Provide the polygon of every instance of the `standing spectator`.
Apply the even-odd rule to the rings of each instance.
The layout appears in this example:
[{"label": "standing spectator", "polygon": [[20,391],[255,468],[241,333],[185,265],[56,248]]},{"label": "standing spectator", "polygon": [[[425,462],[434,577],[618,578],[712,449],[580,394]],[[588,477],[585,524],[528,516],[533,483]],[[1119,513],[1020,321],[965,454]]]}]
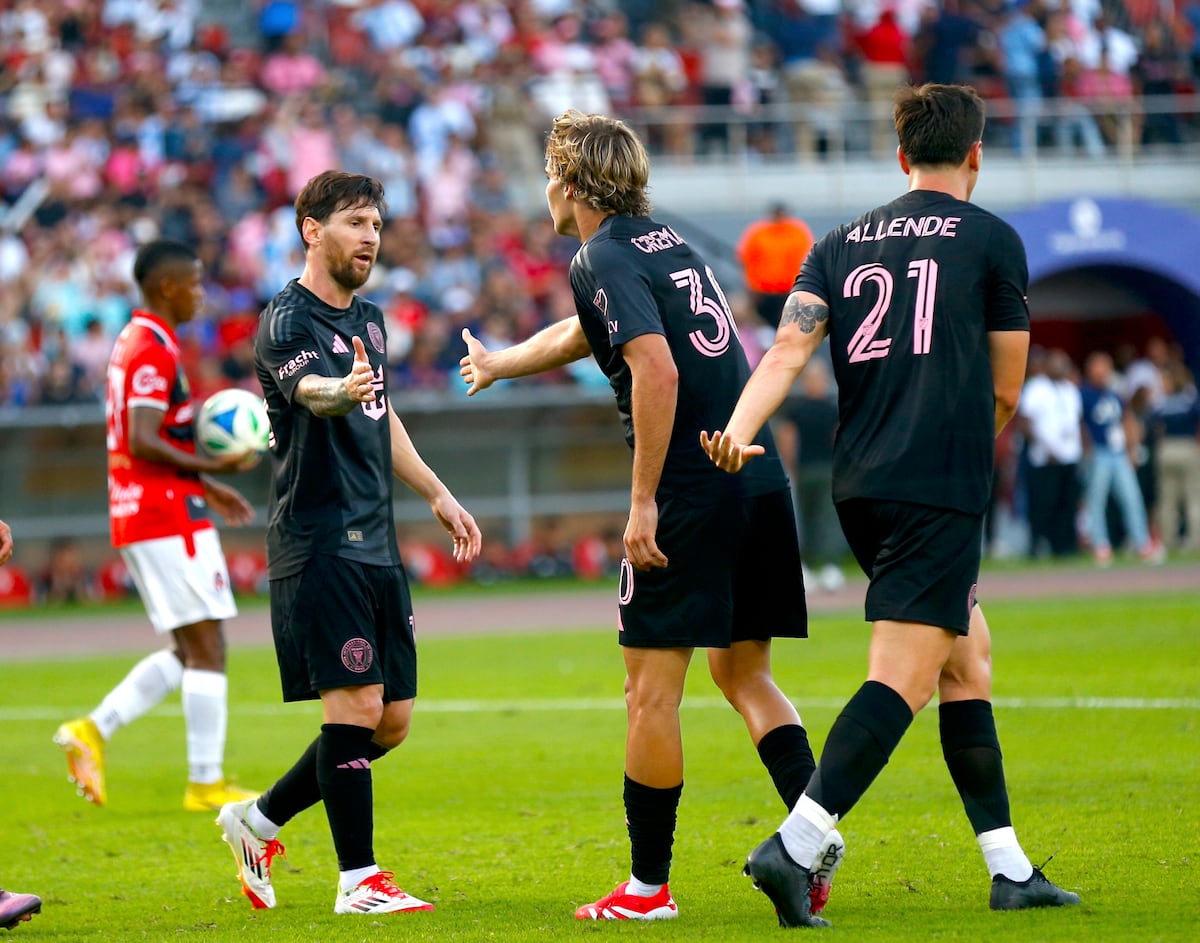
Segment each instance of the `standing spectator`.
[{"label": "standing spectator", "polygon": [[1093,69],[1085,69],[1076,84],[1076,93],[1092,110],[1101,131],[1107,143],[1116,146],[1122,153],[1130,153],[1140,142],[1143,116],[1134,95],[1134,88],[1129,76],[1111,68],[1111,58],[1107,49],[1101,49],[1098,66]]},{"label": "standing spectator", "polygon": [[845,549],[832,499],[834,443],[838,422],[837,400],[831,393],[828,369],[822,360],[809,363],[801,378],[802,396],[787,408],[776,435],[781,456],[792,480],[797,500],[802,554],[806,567],[815,572],[820,586],[829,591],[840,589],[845,580],[837,561]]},{"label": "standing spectator", "polygon": [[1080,390],[1081,402],[1090,449],[1087,473],[1086,499],[1088,534],[1096,563],[1103,568],[1111,565],[1113,554],[1107,523],[1107,512],[1110,495],[1116,500],[1131,544],[1145,562],[1157,563],[1162,561],[1162,549],[1150,537],[1143,499],[1128,452],[1124,410],[1120,397],[1113,388],[1113,364],[1110,356],[1103,352],[1092,352],[1085,362],[1085,378]]},{"label": "standing spectator", "polygon": [[[1142,99],[1174,96],[1187,72],[1183,57],[1175,45],[1169,27],[1162,20],[1151,20],[1143,29],[1143,45],[1132,71],[1138,94]],[[1177,115],[1173,105],[1155,101],[1145,112],[1142,143],[1161,143],[1177,145],[1183,142]]]},{"label": "standing spectator", "polygon": [[854,37],[861,59],[860,77],[866,103],[870,111],[871,145],[873,153],[878,156],[889,155],[894,151],[896,143],[891,114],[891,104],[896,90],[909,82],[908,64],[909,39],[898,22],[895,10],[886,7],[872,26]]},{"label": "standing spectator", "polygon": [[1186,551],[1200,550],[1200,398],[1190,373],[1183,364],[1171,363],[1164,371],[1164,399],[1155,407],[1152,419],[1159,435],[1158,446],[1159,512],[1161,538],[1168,548]]},{"label": "standing spectator", "polygon": [[[705,18],[700,32],[702,63],[701,94],[704,105],[717,109],[728,110],[734,103],[735,90],[744,81],[749,68],[753,28],[744,10],[742,0],[713,0],[714,15]],[[718,119],[706,118],[700,129],[700,147],[703,152],[714,147],[723,152],[729,151],[729,129],[727,116],[723,115]]]},{"label": "standing spectator", "polygon": [[925,81],[941,84],[958,84],[967,79],[971,54],[977,47],[982,30],[981,24],[965,8],[961,0],[943,0],[942,5],[925,7],[922,26],[915,40],[917,61],[923,66]]},{"label": "standing spectator", "polygon": [[1017,110],[1012,140],[1013,149],[1020,155],[1030,156],[1036,148],[1038,124],[1042,105],[1040,58],[1046,47],[1045,35],[1042,28],[1027,10],[1028,0],[1007,0],[996,35],[1003,58],[1003,73],[1008,85],[1008,90]]},{"label": "standing spectator", "polygon": [[674,46],[667,26],[654,20],[644,25],[632,64],[634,75],[634,104],[641,108],[661,110],[670,120],[650,127],[647,134],[649,146],[668,154],[681,155],[690,152],[692,128],[683,118],[685,111],[670,107],[683,103],[688,87],[688,79],[683,60]]},{"label": "standing spectator", "polygon": [[841,44],[838,29],[838,1],[831,0],[775,0],[763,16],[763,30],[779,45],[782,71],[788,99],[798,110],[794,116],[794,146],[800,158],[810,158],[817,154],[818,135],[813,123],[814,111],[841,103],[841,91],[847,87],[840,57]]},{"label": "standing spectator", "polygon": [[804,260],[813,244],[813,234],[805,222],[789,215],[785,204],[777,201],[769,206],[767,218],[753,223],[743,232],[736,249],[737,256],[743,267],[747,286],[752,293],[754,306],[761,319],[773,328],[778,326],[783,305]]},{"label": "standing spectator", "polygon": [[1170,360],[1169,344],[1161,337],[1153,336],[1146,340],[1143,356],[1130,362],[1125,371],[1126,396],[1131,397],[1141,388],[1147,391],[1148,405],[1152,408],[1157,406],[1165,396],[1165,373]]},{"label": "standing spectator", "polygon": [[1082,403],[1079,391],[1071,379],[1073,368],[1068,356],[1063,350],[1052,350],[1047,357],[1045,374],[1031,377],[1026,383],[1020,399],[1019,411],[1027,442],[1029,519],[1031,534],[1029,552],[1032,557],[1038,555],[1043,540],[1047,543],[1051,554],[1057,557],[1073,555],[1078,550],[1075,526],[1079,490],[1078,473],[1082,452],[1081,422],[1082,418]]}]

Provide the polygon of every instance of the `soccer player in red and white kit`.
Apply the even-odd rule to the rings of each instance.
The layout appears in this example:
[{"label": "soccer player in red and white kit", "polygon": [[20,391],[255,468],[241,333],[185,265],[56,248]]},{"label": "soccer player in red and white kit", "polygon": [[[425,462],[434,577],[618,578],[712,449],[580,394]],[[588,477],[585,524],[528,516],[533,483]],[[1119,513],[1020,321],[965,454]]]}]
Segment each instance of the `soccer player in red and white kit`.
[{"label": "soccer player in red and white kit", "polygon": [[109,502],[112,543],[123,557],[157,633],[171,636],[171,646],[142,659],[88,716],[62,723],[53,739],[66,753],[70,779],[83,797],[100,806],[106,802],[104,747],[115,731],[146,713],[176,688],[181,688],[186,730],[189,779],[182,804],[189,811],[217,810],[225,803],[256,795],[226,781],[222,768],[227,722],[227,685],[222,621],[237,614],[226,563],[209,509],[214,509],[231,525],[247,524],[253,517],[252,507],[236,489],[207,477],[211,473],[231,473],[250,467],[258,456],[211,458],[196,450],[193,434],[193,407],[174,328],[196,316],[203,304],[202,264],[190,246],[161,239],[140,248],[133,271],[145,302],[118,336],[108,368],[106,402]]}]

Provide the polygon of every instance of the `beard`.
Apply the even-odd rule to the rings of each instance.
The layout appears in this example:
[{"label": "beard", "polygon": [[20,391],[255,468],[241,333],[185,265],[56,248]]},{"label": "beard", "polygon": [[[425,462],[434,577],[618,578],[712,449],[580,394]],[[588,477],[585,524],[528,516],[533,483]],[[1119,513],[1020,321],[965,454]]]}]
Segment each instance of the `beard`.
[{"label": "beard", "polygon": [[333,281],[342,287],[350,291],[355,291],[363,286],[368,279],[373,268],[373,262],[364,270],[360,271],[355,268],[355,260],[353,256],[349,256],[337,260],[329,259],[329,274]]}]

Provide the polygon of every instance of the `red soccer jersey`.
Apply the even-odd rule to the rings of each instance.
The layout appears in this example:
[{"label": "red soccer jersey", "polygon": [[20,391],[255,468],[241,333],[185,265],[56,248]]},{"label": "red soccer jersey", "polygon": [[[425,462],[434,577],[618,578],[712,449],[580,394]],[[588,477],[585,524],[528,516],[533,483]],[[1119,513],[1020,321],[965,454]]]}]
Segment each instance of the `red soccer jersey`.
[{"label": "red soccer jersey", "polygon": [[131,320],[118,335],[108,369],[106,396],[109,508],[113,547],[175,535],[188,536],[211,525],[200,477],[171,465],[132,456],[129,447],[129,410],[134,407],[149,407],[165,413],[158,435],[177,448],[194,453],[193,412],[187,377],[183,370],[177,340],[171,327],[151,312],[135,309]]}]

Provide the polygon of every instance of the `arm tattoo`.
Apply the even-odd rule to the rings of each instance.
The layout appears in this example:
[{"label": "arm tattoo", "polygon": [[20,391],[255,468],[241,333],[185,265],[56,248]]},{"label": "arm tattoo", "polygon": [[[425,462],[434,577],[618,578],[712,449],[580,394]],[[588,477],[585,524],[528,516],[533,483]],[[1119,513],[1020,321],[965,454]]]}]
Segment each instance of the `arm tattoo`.
[{"label": "arm tattoo", "polygon": [[814,332],[819,324],[828,320],[829,314],[829,307],[823,302],[801,303],[796,295],[790,295],[785,303],[781,318],[780,327],[795,322],[803,333],[810,334]]},{"label": "arm tattoo", "polygon": [[295,394],[296,401],[311,411],[315,416],[324,417],[344,416],[353,411],[360,403],[347,392],[344,378],[331,378],[308,376],[299,381]]}]

